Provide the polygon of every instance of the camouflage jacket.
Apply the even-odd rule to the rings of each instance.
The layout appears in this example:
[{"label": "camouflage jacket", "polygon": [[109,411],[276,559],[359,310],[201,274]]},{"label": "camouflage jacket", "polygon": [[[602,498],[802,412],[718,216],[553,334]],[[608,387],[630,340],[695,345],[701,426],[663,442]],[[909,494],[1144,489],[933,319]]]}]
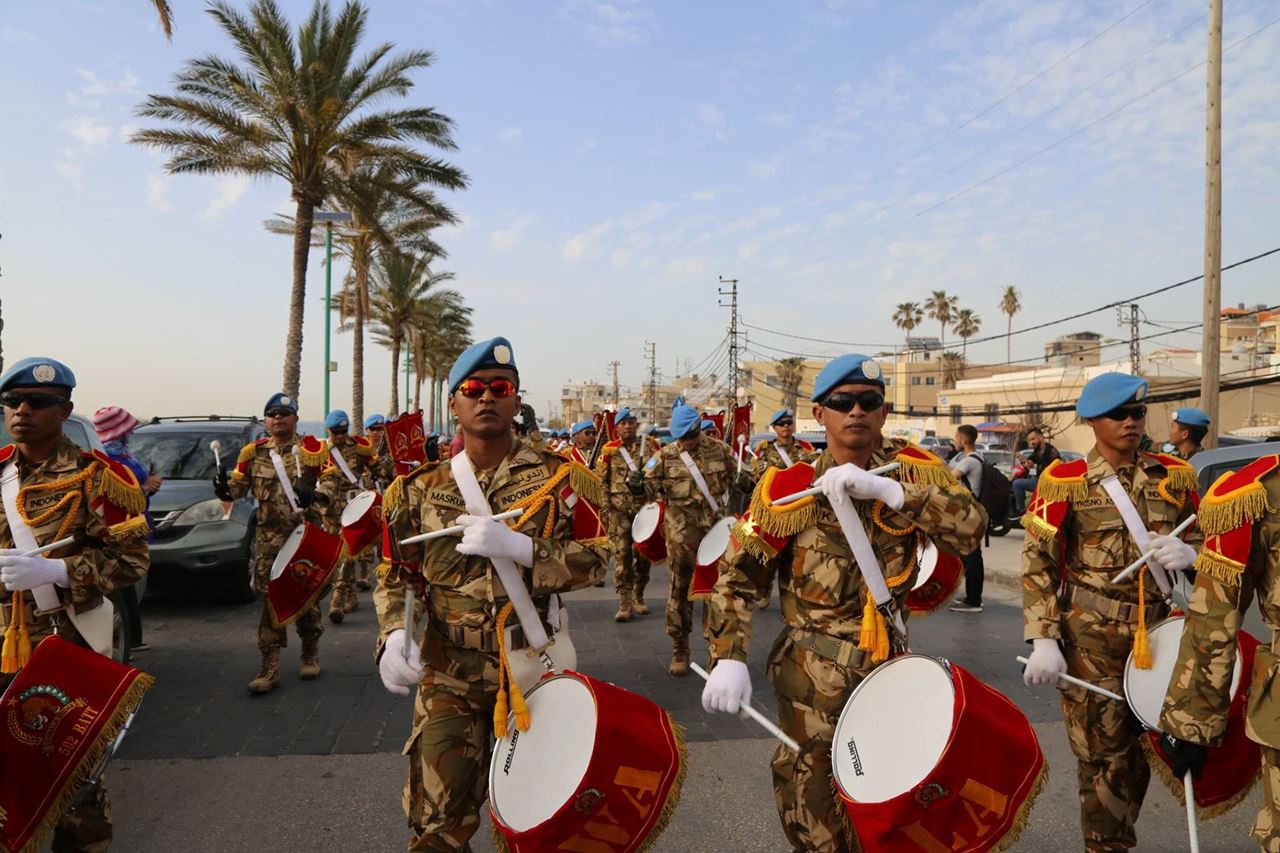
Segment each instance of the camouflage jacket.
[{"label": "camouflage jacket", "polygon": [[682,448],[677,440],[665,445],[657,456],[646,464],[645,473],[646,498],[651,501],[666,501],[667,514],[680,513],[696,520],[695,526],[708,527],[720,516],[729,515],[735,484],[736,461],[728,444],[701,434],[696,445],[689,453],[702,474],[711,495],[719,503],[720,511],[714,512],[706,501],[681,457]]},{"label": "camouflage jacket", "polygon": [[[719,577],[709,602],[708,635],[712,659],[746,660],[754,602],[761,589],[767,589],[778,574],[782,620],[790,628],[817,632],[857,642],[865,603],[865,585],[837,519],[826,500],[819,497],[805,525],[771,556],[740,524],[719,567]],[[889,475],[902,482],[905,498],[902,509],[895,511],[877,501],[853,500],[884,575],[901,612],[917,575],[916,551],[926,536],[941,549],[960,556],[979,546],[988,521],[984,509],[954,479],[940,459],[927,476],[915,472],[906,465]],[[891,460],[905,444],[884,439],[866,467],[874,468]],[[812,463],[816,478],[836,464],[829,450],[821,453]],[[752,519],[759,519],[762,491],[768,486],[767,478],[757,485],[752,501]]]},{"label": "camouflage jacket", "polygon": [[1254,507],[1238,512],[1229,499],[1217,505],[1229,510],[1224,516],[1214,517],[1215,492],[1230,482],[1227,474],[1210,489],[1202,503],[1200,523],[1207,529],[1205,548],[1196,560],[1197,575],[1178,656],[1164,704],[1161,722],[1163,730],[1185,740],[1214,745],[1220,744],[1227,725],[1231,681],[1237,652],[1237,639],[1246,609],[1256,596],[1263,619],[1272,630],[1269,649],[1265,639],[1254,655],[1252,682],[1238,687],[1249,692],[1246,731],[1251,738],[1273,748],[1280,748],[1280,576],[1280,459],[1272,455],[1249,465],[1258,475],[1245,477],[1243,481],[1261,485],[1239,489],[1234,497],[1254,500]]},{"label": "camouflage jacket", "polygon": [[[70,583],[68,589],[58,589],[59,596],[79,613],[99,607],[104,596],[136,583],[149,568],[148,526],[144,513],[146,501],[131,470],[100,452],[85,453],[64,436],[47,459],[33,466],[23,462],[15,444],[0,449],[0,467],[15,465],[21,482],[16,505],[41,546],[74,535],[76,543],[45,555],[65,560]],[[0,548],[17,548],[7,516],[0,511]],[[43,617],[36,620],[31,637],[33,644],[53,630],[49,618]],[[0,584],[0,603],[11,604],[14,595]],[[63,635],[76,636],[68,620],[63,620]],[[24,602],[32,601],[30,592],[21,593]]]},{"label": "camouflage jacket", "polygon": [[289,503],[269,454],[273,448],[278,450],[296,493],[298,480],[304,472],[309,471],[318,478],[326,457],[324,443],[313,437],[295,435],[287,444],[279,446],[269,437],[263,438],[242,448],[229,479],[231,493],[236,500],[248,494],[257,499],[256,522],[259,530],[284,536],[304,520],[319,524],[324,516],[325,504],[317,491],[318,501],[301,512],[295,513]]},{"label": "camouflage jacket", "polygon": [[[608,508],[619,512],[634,513],[644,501],[643,497],[633,495],[627,487],[626,480],[631,471],[621,451],[623,443],[619,440],[606,444],[603,448],[595,470],[601,480],[608,499]],[[625,448],[637,470],[643,469],[650,456],[658,449],[657,443],[647,436],[638,434],[631,442],[626,444]]]},{"label": "camouflage jacket", "polygon": [[[1127,649],[1138,617],[1135,607],[1126,620],[1099,613],[1096,596],[1131,605],[1137,601],[1138,580],[1135,576],[1116,587],[1110,579],[1141,555],[1101,480],[1117,474],[1149,531],[1165,535],[1195,510],[1195,472],[1171,457],[1140,453],[1135,465],[1115,470],[1094,447],[1083,462],[1055,462],[1042,473],[1022,524],[1026,533],[1022,559],[1022,581],[1025,641],[1040,638],[1064,639],[1064,624],[1068,625],[1068,641],[1101,651]],[[1154,619],[1163,618],[1167,610],[1157,584],[1148,576],[1144,581],[1143,605]],[[1194,546],[1203,539],[1195,526],[1182,537]],[[1083,468],[1082,475],[1059,481],[1058,472]],[[1089,602],[1072,602],[1077,590],[1084,590]]]},{"label": "camouflage jacket", "polygon": [[[754,449],[756,456],[752,463],[752,476],[758,480],[769,467],[783,469],[790,467],[779,451],[779,440],[775,438],[758,442]],[[817,455],[815,449],[811,443],[797,438],[793,438],[792,444],[784,449],[790,459],[792,464],[803,461],[809,461]]]},{"label": "camouflage jacket", "polygon": [[[375,469],[377,461],[372,443],[366,437],[352,435],[339,443],[330,438],[324,445],[325,461],[320,474],[317,495],[321,502],[325,528],[331,532],[338,533],[341,515],[352,492],[373,488]],[[350,481],[333,456],[335,452],[340,454],[355,480],[355,484]]]},{"label": "camouflage jacket", "polygon": [[[429,462],[389,485],[384,498],[384,513],[391,533],[391,569],[381,575],[374,595],[380,628],[376,655],[380,656],[387,634],[404,627],[403,611],[406,580],[425,581],[428,618],[442,626],[492,632],[507,595],[488,558],[457,553],[458,537],[447,537],[407,546],[399,544],[402,539],[452,526],[467,510],[448,463]],[[534,538],[534,566],[519,568],[540,611],[546,607],[546,595],[589,586],[603,577],[608,560],[608,541],[603,538],[580,541],[573,539],[573,514],[566,501],[578,472],[584,473],[596,490],[600,486],[588,472],[570,470],[564,457],[545,448],[536,448],[516,437],[508,456],[495,471],[476,472],[479,483],[495,514],[517,507],[522,501],[537,500],[532,516],[517,528]],[[556,487],[546,489],[549,480],[559,477]]]}]

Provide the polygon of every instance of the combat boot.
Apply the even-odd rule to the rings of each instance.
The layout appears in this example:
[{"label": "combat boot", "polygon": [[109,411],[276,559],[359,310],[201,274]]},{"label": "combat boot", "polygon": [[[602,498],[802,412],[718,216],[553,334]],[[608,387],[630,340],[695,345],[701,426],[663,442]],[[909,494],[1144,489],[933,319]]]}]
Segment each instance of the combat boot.
[{"label": "combat boot", "polygon": [[690,671],[689,663],[690,659],[687,637],[673,639],[673,649],[672,658],[668,668],[669,674],[675,677],[685,677],[689,675]]},{"label": "combat boot", "polygon": [[650,611],[644,601],[644,594],[645,584],[639,583],[635,585],[632,597],[632,615],[641,616],[649,615]]},{"label": "combat boot", "polygon": [[318,639],[304,640],[302,642],[302,656],[300,670],[300,679],[305,680],[316,680],[321,672],[319,658]]},{"label": "combat boot", "polygon": [[262,660],[260,673],[247,686],[251,694],[260,695],[268,693],[276,687],[280,680],[279,667],[279,649],[275,649],[262,653]]},{"label": "combat boot", "polygon": [[355,611],[359,608],[359,601],[357,593],[353,586],[347,588],[346,593],[343,598],[343,609],[344,613],[349,614]]},{"label": "combat boot", "polygon": [[618,591],[619,599],[619,607],[614,617],[614,621],[620,623],[629,622],[632,617],[633,607],[631,597],[631,590],[625,588]]},{"label": "combat boot", "polygon": [[328,615],[329,620],[335,624],[343,624],[345,614],[344,610],[336,600],[331,605]]}]

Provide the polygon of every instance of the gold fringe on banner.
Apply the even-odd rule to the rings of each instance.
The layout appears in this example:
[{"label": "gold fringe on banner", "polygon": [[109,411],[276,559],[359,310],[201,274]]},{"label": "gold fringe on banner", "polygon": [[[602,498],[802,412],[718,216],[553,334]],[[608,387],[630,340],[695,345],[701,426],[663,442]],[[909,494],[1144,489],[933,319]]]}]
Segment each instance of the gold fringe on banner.
[{"label": "gold fringe on banner", "polygon": [[1204,548],[1198,554],[1193,564],[1195,570],[1228,585],[1236,587],[1240,586],[1245,566],[1219,553]]},{"label": "gold fringe on banner", "polygon": [[145,516],[140,514],[133,516],[122,522],[108,527],[107,532],[108,538],[114,541],[119,541],[139,537],[144,537],[150,533],[150,526]]},{"label": "gold fringe on banner", "polygon": [[783,537],[794,536],[814,525],[817,521],[818,509],[815,495],[786,504],[774,506],[770,494],[774,478],[780,470],[771,466],[766,471],[753,492],[750,503],[749,512],[752,519],[764,532],[772,536]]},{"label": "gold fringe on banner", "polygon": [[1256,521],[1272,510],[1267,501],[1266,489],[1262,482],[1255,481],[1222,497],[1215,494],[1214,487],[1210,489],[1202,500],[1198,510],[1197,523],[1207,535],[1221,535],[1240,526],[1246,521]]},{"label": "gold fringe on banner", "polygon": [[117,473],[112,466],[103,465],[104,470],[95,495],[103,497],[109,502],[133,515],[140,515],[146,511],[146,499],[132,473],[125,469],[128,479]]},{"label": "gold fringe on banner", "polygon": [[1042,543],[1052,540],[1058,534],[1058,528],[1034,513],[1029,511],[1021,517],[1021,524],[1026,535]]},{"label": "gold fringe on banner", "polygon": [[403,476],[398,476],[386,488],[383,495],[383,505],[385,517],[390,518],[396,513],[405,497],[405,485]]},{"label": "gold fringe on banner", "polygon": [[[1185,794],[1182,780],[1174,776],[1173,772],[1157,753],[1156,748],[1152,745],[1150,736],[1144,734],[1140,739],[1141,747],[1153,772],[1168,789],[1179,804],[1185,803]],[[1211,820],[1225,814],[1249,797],[1261,774],[1260,769],[1241,790],[1228,799],[1210,806],[1202,806],[1196,803],[1196,813],[1199,820]]]},{"label": "gold fringe on banner", "polygon": [[580,498],[586,500],[595,507],[604,507],[606,498],[602,482],[589,468],[579,462],[570,462],[569,483],[572,489]]}]

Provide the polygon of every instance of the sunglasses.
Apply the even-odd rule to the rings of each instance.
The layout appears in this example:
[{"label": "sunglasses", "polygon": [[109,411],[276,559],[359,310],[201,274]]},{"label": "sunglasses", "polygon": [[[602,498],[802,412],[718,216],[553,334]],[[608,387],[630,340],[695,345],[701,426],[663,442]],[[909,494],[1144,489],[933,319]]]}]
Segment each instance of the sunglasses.
[{"label": "sunglasses", "polygon": [[856,394],[847,392],[843,392],[832,394],[819,404],[822,406],[843,413],[848,413],[857,405],[864,412],[875,411],[884,405],[885,399],[883,395],[875,391],[864,391]]},{"label": "sunglasses", "polygon": [[380,425],[375,425],[367,427],[367,432],[380,432],[385,428]]},{"label": "sunglasses", "polygon": [[469,378],[462,381],[455,391],[468,399],[477,399],[483,396],[486,390],[490,390],[495,398],[508,398],[514,396],[518,391],[516,383],[509,379],[499,378],[487,382],[478,378]]},{"label": "sunglasses", "polygon": [[1126,406],[1118,407],[1099,416],[1112,421],[1121,422],[1131,418],[1136,421],[1145,420],[1147,413],[1147,407],[1144,405]]},{"label": "sunglasses", "polygon": [[295,412],[289,409],[281,408],[277,408],[265,412],[265,416],[271,418],[282,418],[292,416],[296,414]]},{"label": "sunglasses", "polygon": [[0,396],[0,402],[5,408],[18,409],[24,402],[32,409],[43,409],[68,402],[68,397],[42,392],[6,392]]},{"label": "sunglasses", "polygon": [[794,425],[794,420],[782,420],[777,422],[776,422],[775,426],[782,427],[789,427]]}]

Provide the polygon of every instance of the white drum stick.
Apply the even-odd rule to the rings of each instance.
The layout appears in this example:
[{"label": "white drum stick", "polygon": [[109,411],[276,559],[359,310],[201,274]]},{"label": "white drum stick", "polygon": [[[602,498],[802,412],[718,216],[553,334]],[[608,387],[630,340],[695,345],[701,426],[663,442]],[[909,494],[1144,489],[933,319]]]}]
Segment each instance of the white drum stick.
[{"label": "white drum stick", "polygon": [[[782,730],[774,723],[749,704],[743,704],[740,708],[740,716],[751,719],[760,725],[786,746],[794,751],[799,752],[799,744]],[[697,674],[705,680],[709,680],[709,673],[696,662],[691,661],[690,666]]]},{"label": "white drum stick", "polygon": [[[1116,701],[1122,702],[1126,701],[1124,697],[1118,694],[1095,685],[1091,683],[1060,672],[1057,677],[1061,680],[1099,694]],[[1022,656],[1017,656],[1016,660],[1025,665],[1029,664],[1028,659]]]},{"label": "white drum stick", "polygon": [[[410,537],[400,541],[401,545],[413,544],[451,536],[456,536],[462,534],[465,528],[461,525],[451,527]],[[516,518],[524,514],[525,509],[514,509],[489,517],[494,521],[504,521]]]},{"label": "white drum stick", "polygon": [[404,588],[404,613],[405,639],[402,645],[403,658],[406,663],[410,662],[410,650],[416,634],[416,627],[414,623],[414,599],[416,594],[406,576]]},{"label": "white drum stick", "polygon": [[[790,495],[784,496],[772,501],[772,505],[776,506],[788,504],[810,496],[822,495],[822,487],[816,486]],[[870,470],[867,472],[874,475],[885,474],[898,468],[900,463],[893,462]]]},{"label": "white drum stick", "polygon": [[220,451],[221,446],[220,441],[215,439],[209,443],[214,456],[216,469],[221,470],[222,464],[221,462]]},{"label": "white drum stick", "polygon": [[1194,797],[1194,785],[1192,773],[1189,769],[1184,778],[1184,791],[1187,816],[1189,839],[1189,850],[1193,853],[1199,853],[1198,821],[1196,811]]},{"label": "white drum stick", "polygon": [[29,557],[39,556],[57,549],[74,544],[75,540],[75,536],[69,536],[27,552],[25,552],[20,556]]},{"label": "white drum stick", "polygon": [[[1156,553],[1154,548],[1143,553],[1139,558],[1111,580],[1112,584],[1123,582],[1142,567]],[[1178,537],[1190,527],[1196,520],[1196,514],[1192,514],[1172,531],[1169,535],[1173,537]]]},{"label": "white drum stick", "polygon": [[745,442],[745,436],[739,434],[737,444],[738,444],[737,453],[737,474],[741,474],[743,466],[743,449]]}]

